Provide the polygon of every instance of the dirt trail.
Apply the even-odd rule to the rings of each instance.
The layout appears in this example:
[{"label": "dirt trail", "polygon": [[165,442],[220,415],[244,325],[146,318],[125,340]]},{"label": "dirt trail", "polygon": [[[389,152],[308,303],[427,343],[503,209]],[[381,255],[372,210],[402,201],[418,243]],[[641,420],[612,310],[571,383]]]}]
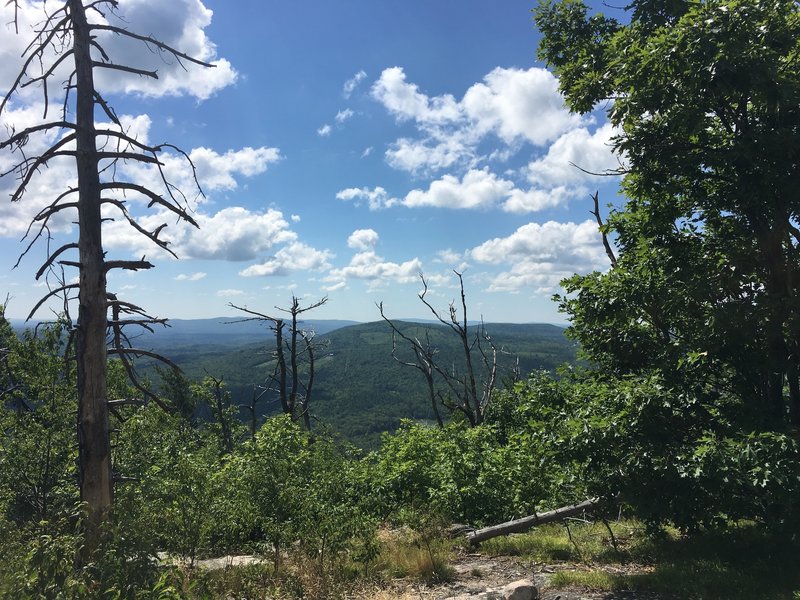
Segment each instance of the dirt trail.
[{"label": "dirt trail", "polygon": [[[453,580],[446,583],[428,585],[405,579],[399,579],[378,588],[367,589],[354,596],[354,600],[440,600],[478,596],[489,590],[498,590],[510,583],[522,579],[533,579],[540,590],[540,600],[668,600],[667,597],[644,592],[603,592],[575,589],[552,589],[548,583],[554,572],[566,570],[589,570],[588,566],[572,563],[562,563],[547,565],[537,564],[516,557],[500,556],[495,557],[477,553],[466,553],[456,557],[450,564],[454,571]],[[262,562],[264,560],[253,556],[230,556],[196,561],[198,567],[211,570]],[[643,567],[632,566],[626,569],[629,573],[645,569]],[[608,571],[618,571],[620,569],[608,566]]]},{"label": "dirt trail", "polygon": [[533,578],[540,590],[540,600],[668,600],[664,597],[642,592],[599,592],[576,589],[553,589],[547,584],[553,573],[560,570],[584,570],[588,567],[571,563],[564,563],[549,565],[534,564],[518,558],[505,556],[493,557],[480,554],[465,554],[456,558],[451,564],[455,571],[455,576],[452,582],[433,585],[413,583],[406,580],[399,580],[385,588],[368,591],[359,596],[359,600],[439,600],[477,596],[488,590],[496,590],[514,581]]}]

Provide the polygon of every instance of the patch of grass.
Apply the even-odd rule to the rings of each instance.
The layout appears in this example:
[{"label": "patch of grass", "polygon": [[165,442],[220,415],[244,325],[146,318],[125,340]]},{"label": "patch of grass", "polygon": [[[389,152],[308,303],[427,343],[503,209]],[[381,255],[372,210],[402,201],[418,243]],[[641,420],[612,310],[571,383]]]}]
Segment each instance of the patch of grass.
[{"label": "patch of grass", "polygon": [[615,550],[607,529],[600,523],[573,522],[569,527],[569,532],[564,525],[553,523],[544,525],[528,533],[511,535],[486,541],[481,546],[483,550],[492,555],[511,555],[527,557],[539,562],[583,562],[587,560],[606,562],[619,560],[619,555],[624,553],[631,541],[642,529],[639,525],[631,521],[621,521],[611,525],[620,551]]},{"label": "patch of grass", "polygon": [[550,580],[550,585],[556,588],[577,587],[597,591],[611,591],[618,588],[620,582],[619,578],[600,570],[582,571],[565,571],[554,572]]},{"label": "patch of grass", "polygon": [[263,597],[286,598],[298,598],[307,597],[301,581],[294,575],[288,572],[274,573],[272,567],[265,564],[254,564],[243,566],[234,566],[213,571],[195,570],[188,572],[175,571],[179,576],[173,580],[180,592],[180,597],[192,600],[210,598],[259,598]]},{"label": "patch of grass", "polygon": [[377,573],[382,573],[391,578],[410,577],[431,583],[449,581],[454,577],[454,571],[447,562],[451,559],[452,550],[447,541],[439,539],[423,541],[406,529],[392,532],[382,532],[381,537],[381,549],[373,570]]},{"label": "patch of grass", "polygon": [[800,546],[777,537],[750,523],[733,525],[724,531],[706,531],[683,537],[675,530],[665,530],[659,538],[648,537],[641,525],[633,521],[622,521],[611,524],[617,546],[616,550],[604,524],[572,523],[568,532],[563,526],[550,524],[528,533],[487,541],[482,548],[492,554],[509,554],[532,558],[537,562],[554,563],[565,561],[582,562],[593,567],[588,570],[560,571],[551,576],[551,584],[555,587],[573,586],[596,590],[615,591],[621,590],[648,591],[689,600],[788,600],[797,597],[796,590],[800,589],[800,570],[797,566]]},{"label": "patch of grass", "polygon": [[529,557],[539,562],[553,562],[574,560],[573,548],[567,539],[562,538],[559,532],[541,531],[537,535],[525,534],[516,534],[501,538],[495,538],[482,543],[481,548],[489,554],[494,556],[505,555]]}]

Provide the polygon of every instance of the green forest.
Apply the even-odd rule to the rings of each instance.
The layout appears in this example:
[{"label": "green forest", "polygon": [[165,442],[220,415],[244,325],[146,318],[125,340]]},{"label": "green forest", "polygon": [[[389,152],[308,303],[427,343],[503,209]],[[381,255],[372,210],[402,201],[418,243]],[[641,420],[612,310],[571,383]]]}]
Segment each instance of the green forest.
[{"label": "green forest", "polygon": [[[340,327],[316,337],[315,383],[313,392],[312,411],[315,428],[328,427],[363,449],[377,449],[382,432],[397,430],[402,419],[436,422],[423,376],[392,359],[392,332],[384,321]],[[255,392],[260,395],[268,385],[276,366],[274,333],[265,324],[244,343],[231,345],[214,342],[209,336],[189,336],[178,343],[171,343],[167,330],[158,349],[178,365],[189,380],[201,381],[209,374],[223,380],[232,406],[248,406]],[[565,337],[563,328],[550,325],[485,324],[498,351],[498,377],[501,382],[509,382],[520,374],[541,370],[554,371],[560,366],[575,361],[575,345]],[[441,364],[458,364],[461,342],[440,323],[397,323],[403,332],[420,339],[427,335]],[[273,388],[257,398],[256,409],[258,419],[281,412],[276,392]],[[144,365],[142,371],[159,387],[161,381],[156,364]],[[411,348],[399,347],[397,355],[405,361],[414,357]],[[207,404],[202,403],[195,410],[197,416],[208,419],[210,414]],[[250,420],[250,410],[241,409],[242,420]],[[299,370],[307,378],[308,364],[303,364]],[[193,342],[202,337],[207,341],[203,346]],[[302,327],[316,329],[313,321]]]},{"label": "green forest", "polygon": [[[31,598],[399,598],[392,581],[439,583],[453,577],[452,556],[476,551],[469,537],[484,527],[590,500],[585,517],[482,543],[478,551],[582,566],[552,578],[551,585],[606,594],[644,592],[659,598],[800,598],[800,200],[800,6],[793,0],[635,0],[621,21],[591,12],[581,0],[542,1],[533,13],[543,37],[538,56],[557,75],[569,109],[583,115],[602,105],[618,131],[613,148],[623,158],[621,203],[606,213],[595,195],[594,212],[610,264],[607,270],[569,277],[555,300],[569,323],[564,341],[561,329],[473,324],[467,321],[468,288],[437,325],[387,321],[345,327],[314,338],[292,319],[266,318],[264,337],[226,353],[170,357],[187,369],[142,367],[154,354],[127,345],[126,325],[159,325],[141,309],[105,292],[108,269],[141,270],[150,263],[107,260],[92,234],[101,227],[101,203],[122,183],[100,184],[99,161],[114,152],[97,148],[90,110],[105,102],[91,87],[90,32],[82,1],[69,0],[32,44],[33,59],[56,38],[76,65],[75,160],[82,184],[71,193],[81,218],[79,280],[63,287],[80,295],[78,320],[65,317],[20,333],[0,314],[0,598]],[[61,145],[31,159],[22,149],[33,130],[9,131],[0,146],[21,149],[19,195]],[[216,571],[197,566],[205,558],[245,555],[256,560]],[[248,416],[248,393],[266,381],[270,388]],[[57,260],[61,249],[52,249],[44,268]],[[141,231],[158,245],[159,232]],[[179,49],[157,47],[180,58]],[[193,218],[178,206],[177,218]]]}]

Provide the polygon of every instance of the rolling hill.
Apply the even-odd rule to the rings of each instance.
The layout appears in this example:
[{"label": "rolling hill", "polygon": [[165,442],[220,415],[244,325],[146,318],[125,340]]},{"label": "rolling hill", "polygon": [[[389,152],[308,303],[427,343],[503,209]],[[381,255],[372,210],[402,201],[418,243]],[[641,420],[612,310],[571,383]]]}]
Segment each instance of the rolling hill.
[{"label": "rolling hill", "polygon": [[[331,329],[337,323],[309,321],[317,333],[316,374],[311,409],[318,423],[325,423],[362,447],[375,447],[382,432],[394,430],[402,418],[425,420],[433,418],[422,375],[415,369],[398,364],[392,357],[391,331],[385,322],[353,324]],[[236,404],[250,403],[254,385],[263,383],[274,370],[274,338],[264,324],[254,323],[231,325],[225,327],[257,326],[253,331],[209,333],[204,327],[208,325],[216,332],[219,322],[203,324],[184,322],[174,328],[175,337],[162,333],[151,337],[153,347],[179,364],[189,378],[198,380],[208,375],[224,379]],[[499,351],[500,380],[510,378],[517,362],[522,375],[540,369],[550,370],[575,359],[575,346],[564,337],[564,328],[542,324],[497,324],[485,325]],[[398,323],[406,335],[427,336],[437,349],[440,363],[458,366],[463,359],[457,337],[440,323]],[[270,414],[278,409],[278,398],[274,395],[259,403],[260,414]],[[408,359],[412,356],[410,351],[399,344],[398,353]]]}]

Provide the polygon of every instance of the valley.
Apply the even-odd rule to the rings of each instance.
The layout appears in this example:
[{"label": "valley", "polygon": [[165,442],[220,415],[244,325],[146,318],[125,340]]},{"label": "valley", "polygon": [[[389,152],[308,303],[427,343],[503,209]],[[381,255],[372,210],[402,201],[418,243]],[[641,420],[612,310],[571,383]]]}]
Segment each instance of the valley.
[{"label": "valley", "polygon": [[[315,332],[316,361],[311,410],[316,428],[328,428],[365,449],[376,448],[383,432],[396,430],[402,418],[425,421],[434,419],[424,378],[416,369],[402,365],[392,359],[392,332],[386,322],[358,323],[339,321],[310,320],[302,326]],[[137,345],[157,351],[177,363],[190,380],[199,381],[208,375],[224,380],[233,405],[244,406],[251,402],[254,389],[268,381],[275,369],[275,336],[263,322],[238,322],[233,318],[170,321],[171,326],[137,340]],[[516,371],[523,377],[535,370],[553,371],[563,364],[575,362],[576,348],[564,335],[564,329],[555,325],[494,323],[484,325],[497,349],[498,388],[510,381]],[[406,336],[423,338],[427,334],[441,364],[459,369],[463,361],[463,351],[456,336],[440,323],[397,322]],[[277,393],[267,393],[256,406],[260,418],[280,411]],[[411,350],[398,342],[398,359],[412,360]],[[147,363],[143,368],[158,389],[158,376]],[[249,412],[243,409],[241,417],[248,420]],[[474,335],[478,327],[471,326]]]}]

